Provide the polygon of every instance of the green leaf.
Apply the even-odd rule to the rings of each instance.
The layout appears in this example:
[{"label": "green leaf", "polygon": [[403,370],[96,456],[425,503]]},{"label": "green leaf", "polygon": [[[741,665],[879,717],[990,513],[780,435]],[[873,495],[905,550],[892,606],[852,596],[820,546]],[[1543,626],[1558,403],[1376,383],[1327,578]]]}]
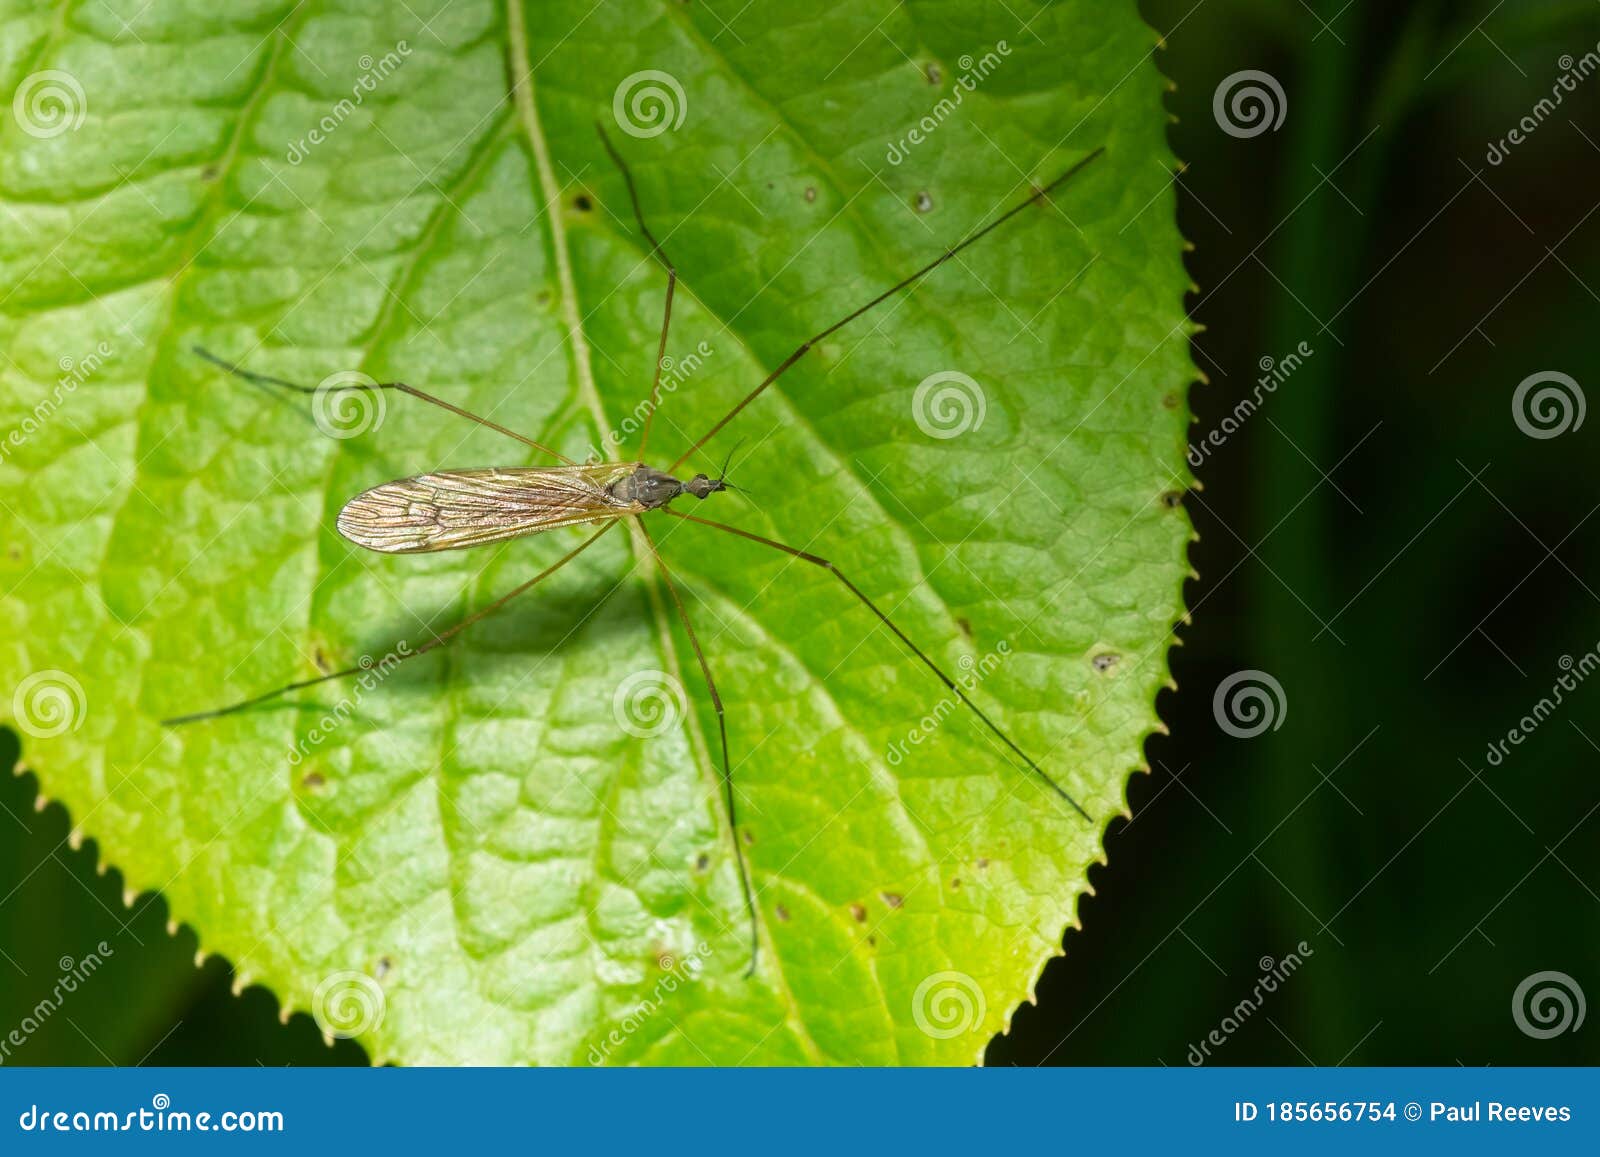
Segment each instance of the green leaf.
[{"label": "green leaf", "polygon": [[[0,711],[24,732],[24,759],[135,891],[158,890],[207,947],[329,1028],[356,1030],[374,1059],[410,1062],[971,1063],[1061,943],[1150,730],[1185,576],[1186,290],[1153,37],[1129,0],[1009,6],[881,0],[822,8],[774,2],[376,3],[128,3],[51,8],[6,5],[0,75],[20,96],[0,133],[0,341],[0,516],[5,517]],[[1088,824],[1008,755],[829,573],[755,544],[656,514],[645,520],[678,581],[725,701],[745,841],[760,902],[761,966],[745,980],[747,929],[715,764],[716,718],[687,639],[637,534],[620,529],[457,643],[387,671],[397,640],[417,647],[581,542],[573,528],[481,550],[401,557],[363,553],[334,532],[340,505],[370,484],[441,467],[547,464],[528,448],[395,393],[363,437],[325,437],[306,403],[223,375],[190,352],[194,343],[307,384],[349,371],[410,383],[582,457],[620,429],[622,458],[636,454],[665,291],[593,127],[599,117],[632,165],[648,220],[682,273],[668,354],[676,360],[648,456],[665,467],[797,346],[1102,144],[1108,152],[1072,183],[884,306],[826,338],[685,467],[713,472],[742,438],[732,477],[748,491],[679,505],[831,558],[1090,811]],[[381,660],[361,685],[330,683],[244,713],[174,729],[158,722],[357,662]],[[629,99],[647,69],[672,108]]]}]

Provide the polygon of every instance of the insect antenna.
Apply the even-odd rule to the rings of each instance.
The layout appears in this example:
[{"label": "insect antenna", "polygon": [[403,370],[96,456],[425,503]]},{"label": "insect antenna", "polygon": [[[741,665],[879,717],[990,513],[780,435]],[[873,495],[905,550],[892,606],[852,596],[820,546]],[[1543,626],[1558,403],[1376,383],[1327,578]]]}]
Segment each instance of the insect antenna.
[{"label": "insect antenna", "polygon": [[737,485],[728,480],[732,463],[738,451],[748,439],[741,438],[729,453],[726,459],[718,480],[724,488],[735,493],[748,498],[753,497],[755,492],[743,485]]},{"label": "insect antenna", "polygon": [[606,151],[622,175],[639,229],[650,244],[652,254],[666,270],[668,277],[663,317],[651,390],[647,403],[637,458],[642,461],[646,454],[654,417],[660,401],[660,385],[677,279],[677,271],[646,223],[630,169],[610,140],[601,122],[597,120],[595,126]]},{"label": "insect antenna", "polygon": [[724,464],[716,479],[733,488],[727,481],[731,468],[732,463],[738,452],[749,439],[741,438],[734,445],[725,458]]},{"label": "insect antenna", "polygon": [[760,935],[757,910],[748,866],[739,837],[735,796],[730,761],[725,710],[710,668],[684,604],[672,580],[669,572],[642,518],[635,518],[661,573],[665,586],[688,636],[705,680],[718,721],[722,760],[722,777],[724,800],[750,931],[750,961],[744,976],[749,979],[757,968]]},{"label": "insect antenna", "polygon": [[[420,646],[402,651],[398,646],[391,651],[399,662],[418,657],[449,643],[467,628],[504,607],[510,602],[559,570],[595,542],[619,520],[613,519],[550,566]],[[233,714],[278,698],[291,692],[331,681],[354,676],[370,670],[370,665],[359,665],[313,678],[289,683],[273,690],[219,708],[163,719],[162,725],[175,727]]]},{"label": "insect antenna", "polygon": [[990,732],[1025,763],[1027,767],[1088,822],[1094,822],[1078,801],[1041,767],[967,695],[964,689],[947,675],[907,634],[830,560],[740,528],[663,507],[664,512],[675,517],[723,531],[782,552],[823,569],[834,575],[852,595],[867,607],[901,642],[917,658],[969,708]]},{"label": "insect antenna", "polygon": [[680,456],[666,471],[672,473],[711,439],[820,341],[869,311],[901,290],[911,286],[1006,222],[1069,181],[1104,153],[1106,148],[1099,146],[1060,175],[994,220],[971,233],[941,255],[837,321],[806,340],[790,354],[765,378]]},{"label": "insect antenna", "polygon": [[475,414],[442,399],[400,382],[378,383],[340,383],[328,386],[310,386],[249,370],[217,355],[198,344],[191,348],[196,355],[232,375],[253,384],[277,387],[312,396],[324,390],[344,390],[364,392],[394,390],[439,407],[484,427],[491,429],[552,457],[567,465],[575,465],[573,461],[555,450],[488,419]]}]

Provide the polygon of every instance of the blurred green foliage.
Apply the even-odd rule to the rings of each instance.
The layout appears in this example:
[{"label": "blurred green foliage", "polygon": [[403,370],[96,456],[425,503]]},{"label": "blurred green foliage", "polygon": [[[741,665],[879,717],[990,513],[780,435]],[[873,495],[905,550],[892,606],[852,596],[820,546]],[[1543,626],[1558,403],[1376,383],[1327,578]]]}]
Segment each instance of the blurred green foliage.
[{"label": "blurred green foliage", "polygon": [[[989,1058],[995,1063],[1179,1064],[1253,992],[1264,956],[1280,961],[1303,940],[1315,954],[1211,1053],[1210,1064],[1555,1064],[1600,1061],[1597,1025],[1539,1040],[1518,1029],[1511,1000],[1524,977],[1555,969],[1600,998],[1600,686],[1584,683],[1496,767],[1487,748],[1549,695],[1564,666],[1600,646],[1600,488],[1593,480],[1598,422],[1546,441],[1525,436],[1512,419],[1512,394],[1533,373],[1565,371],[1596,396],[1594,336],[1600,313],[1600,75],[1584,81],[1497,166],[1487,152],[1551,93],[1570,58],[1596,51],[1600,24],[1594,5],[1573,3],[1150,3],[1145,13],[1170,36],[1161,67],[1175,80],[1173,148],[1188,163],[1179,220],[1193,243],[1197,359],[1212,381],[1191,391],[1197,442],[1253,391],[1263,357],[1281,361],[1304,340],[1315,352],[1197,472],[1205,488],[1187,499],[1198,530],[1192,623],[1173,664],[1182,691],[1161,703],[1173,734],[1149,745],[1155,773],[1133,790],[1135,821],[1113,835],[1079,934]],[[1288,98],[1283,128],[1248,140],[1218,133],[1211,98],[1225,78],[1247,67],[1274,74]],[[1212,715],[1214,689],[1238,669],[1266,670],[1283,685],[1287,709],[1277,729],[1250,740],[1225,735]]]}]

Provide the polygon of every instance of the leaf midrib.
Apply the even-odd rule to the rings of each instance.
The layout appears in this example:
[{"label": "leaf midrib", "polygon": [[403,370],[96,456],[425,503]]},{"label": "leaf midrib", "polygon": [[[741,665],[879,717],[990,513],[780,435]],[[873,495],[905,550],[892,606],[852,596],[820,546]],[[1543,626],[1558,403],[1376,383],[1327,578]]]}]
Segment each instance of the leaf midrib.
[{"label": "leaf midrib", "polygon": [[[534,83],[522,0],[506,0],[509,83],[512,98],[534,157],[537,183],[536,196],[542,195],[561,296],[561,310],[572,352],[579,396],[599,431],[611,428],[594,379],[560,203],[560,193],[534,96]],[[639,574],[648,595],[662,653],[682,683],[687,683],[661,596],[652,553],[636,520],[626,520],[633,556],[633,570]],[[824,1063],[824,1054],[797,1011],[799,1006],[784,975],[781,957],[758,911],[757,930],[769,974],[784,1009],[784,1019],[813,1063]],[[708,778],[714,800],[721,797],[710,746],[701,726],[698,713],[690,711],[685,722],[702,780]],[[731,843],[738,838],[720,802],[712,808],[720,838]]]}]

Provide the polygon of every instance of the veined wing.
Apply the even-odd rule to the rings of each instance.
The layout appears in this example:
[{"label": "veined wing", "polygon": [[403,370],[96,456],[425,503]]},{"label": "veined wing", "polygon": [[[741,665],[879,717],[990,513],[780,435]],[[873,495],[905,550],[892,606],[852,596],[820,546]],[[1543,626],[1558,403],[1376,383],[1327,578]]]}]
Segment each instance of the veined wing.
[{"label": "veined wing", "polygon": [[368,490],[348,501],[337,518],[337,529],[347,540],[382,553],[430,552],[493,543],[549,529],[643,512],[641,505],[616,499],[607,488],[636,469],[635,463],[606,463],[552,468],[495,468],[436,472],[392,481]]}]

